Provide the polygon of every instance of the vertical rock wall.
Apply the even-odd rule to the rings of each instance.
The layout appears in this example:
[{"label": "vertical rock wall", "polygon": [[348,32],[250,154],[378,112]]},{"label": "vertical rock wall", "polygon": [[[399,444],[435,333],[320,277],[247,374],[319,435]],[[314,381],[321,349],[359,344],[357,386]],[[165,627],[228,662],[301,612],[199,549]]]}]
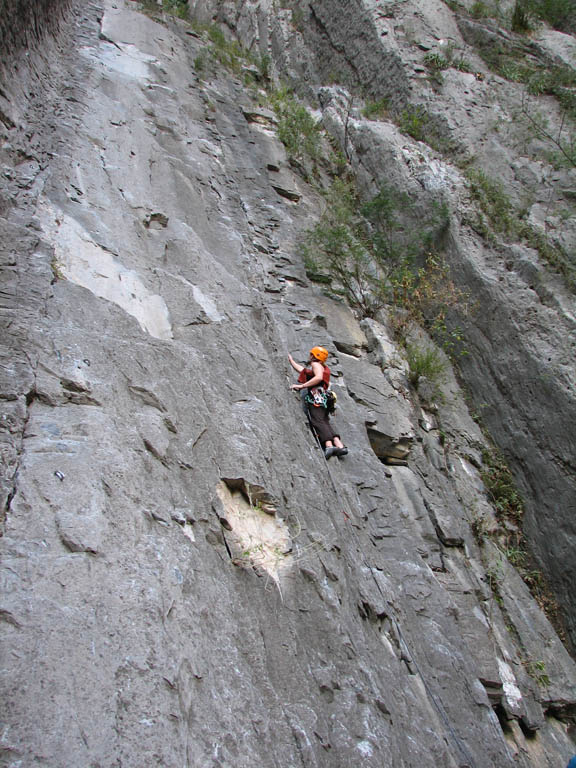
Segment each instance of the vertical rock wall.
[{"label": "vertical rock wall", "polygon": [[[535,114],[545,110],[557,136],[564,124],[557,105],[550,98],[543,104],[527,102],[523,86],[492,75],[463,37],[451,11],[441,2],[389,4],[387,8],[367,0],[335,6],[333,2],[296,6],[279,14],[269,6],[195,0],[190,11],[226,22],[252,50],[267,44],[279,71],[294,79],[313,100],[318,96],[318,84],[333,82],[349,87],[350,95],[337,109],[337,119],[323,117],[353,162],[360,186],[368,196],[376,194],[383,179],[411,196],[412,203],[425,209],[430,197],[446,201],[453,213],[448,257],[454,278],[461,289],[469,291],[476,310],[472,317],[452,316],[453,324],[463,329],[470,354],[461,360],[461,372],[480,415],[513,470],[526,505],[525,531],[539,566],[555,591],[572,646],[575,642],[574,561],[570,554],[576,531],[576,447],[572,425],[576,419],[574,297],[532,249],[520,245],[488,244],[468,226],[465,181],[458,169],[400,133],[356,122],[353,94],[370,99],[387,98],[391,110],[415,103],[436,126],[435,140],[476,161],[489,178],[504,182],[504,193],[522,204],[532,199],[535,221],[543,200],[555,201],[563,184],[568,189],[576,180],[575,172],[546,167],[542,161],[531,163],[525,155],[521,110],[524,103]],[[424,60],[426,53],[444,55],[448,44],[479,73],[443,71],[441,85],[431,88]],[[473,25],[477,32],[494,41],[479,23]],[[570,224],[558,223],[558,237]],[[557,206],[569,210],[572,204],[569,199]],[[566,47],[574,41],[566,35]]]},{"label": "vertical rock wall", "polygon": [[13,61],[14,54],[25,48],[30,52],[37,49],[39,45],[48,35],[56,33],[64,17],[71,7],[71,0],[3,0],[0,4],[0,60],[4,65]]},{"label": "vertical rock wall", "polygon": [[[574,664],[502,550],[473,532],[476,515],[495,520],[478,472],[483,439],[451,377],[440,413],[422,405],[408,386],[406,365],[383,323],[359,322],[343,304],[330,300],[309,283],[297,249],[298,238],[316,219],[322,200],[290,168],[267,111],[258,109],[239,79],[222,68],[200,78],[194,66],[206,45],[184,22],[139,14],[128,0],[83,4],[26,69],[44,89],[41,100],[13,79],[10,83],[12,125],[3,124],[2,169],[9,193],[2,211],[2,438],[3,522],[0,614],[3,712],[2,749],[6,765],[235,766],[442,766],[554,768],[574,752],[571,731],[576,692]],[[288,350],[301,359],[316,342],[328,346],[339,406],[335,421],[351,453],[327,465],[308,431],[285,357]]]}]

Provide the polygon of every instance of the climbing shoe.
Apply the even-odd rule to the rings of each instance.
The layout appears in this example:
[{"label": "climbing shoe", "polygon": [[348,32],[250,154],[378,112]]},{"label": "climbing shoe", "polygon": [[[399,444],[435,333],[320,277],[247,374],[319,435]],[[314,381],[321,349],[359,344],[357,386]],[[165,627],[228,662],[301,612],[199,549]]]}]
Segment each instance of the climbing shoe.
[{"label": "climbing shoe", "polygon": [[338,455],[337,453],[338,449],[334,447],[324,448],[324,453],[325,457],[327,460],[333,456]]},{"label": "climbing shoe", "polygon": [[335,448],[335,455],[338,457],[344,456],[348,454],[348,450],[345,446],[341,448]]}]

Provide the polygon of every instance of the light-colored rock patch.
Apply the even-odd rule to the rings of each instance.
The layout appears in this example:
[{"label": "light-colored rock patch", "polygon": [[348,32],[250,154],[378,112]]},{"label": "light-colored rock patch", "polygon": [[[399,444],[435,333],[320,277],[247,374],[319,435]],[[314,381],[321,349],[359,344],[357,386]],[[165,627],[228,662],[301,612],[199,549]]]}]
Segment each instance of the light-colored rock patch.
[{"label": "light-colored rock patch", "polygon": [[[164,339],[172,339],[172,331],[168,310],[164,299],[148,290],[137,273],[127,268],[110,253],[93,241],[85,230],[73,219],[65,215],[58,215],[52,208],[50,218],[57,223],[55,228],[52,224],[54,245],[54,268],[57,274],[89,290],[95,295],[117,305],[129,314],[136,318],[143,330],[155,338]],[[43,220],[48,221],[48,216]]]},{"label": "light-colored rock patch", "polygon": [[231,538],[235,563],[239,565],[254,566],[261,568],[278,583],[281,572],[290,564],[291,539],[288,529],[284,522],[277,517],[273,508],[256,500],[253,504],[240,490],[232,490],[222,481],[216,490],[225,510],[225,520],[233,534]]}]

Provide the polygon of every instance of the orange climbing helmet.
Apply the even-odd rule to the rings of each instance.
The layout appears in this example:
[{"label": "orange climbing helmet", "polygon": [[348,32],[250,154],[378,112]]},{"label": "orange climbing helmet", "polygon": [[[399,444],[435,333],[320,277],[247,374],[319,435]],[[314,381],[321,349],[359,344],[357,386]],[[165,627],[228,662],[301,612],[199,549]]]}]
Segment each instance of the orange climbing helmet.
[{"label": "orange climbing helmet", "polygon": [[325,363],[329,355],[328,351],[324,347],[316,346],[310,350],[310,355],[323,364]]}]

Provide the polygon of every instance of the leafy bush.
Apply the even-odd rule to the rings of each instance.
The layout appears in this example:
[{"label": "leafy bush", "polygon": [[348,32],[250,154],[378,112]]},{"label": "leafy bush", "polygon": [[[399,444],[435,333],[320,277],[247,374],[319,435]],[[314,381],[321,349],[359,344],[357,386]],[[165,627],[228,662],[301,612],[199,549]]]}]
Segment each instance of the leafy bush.
[{"label": "leafy bush", "polygon": [[372,200],[360,206],[352,182],[337,179],[326,196],[326,209],[317,225],[307,232],[302,249],[308,276],[318,282],[335,282],[340,293],[363,316],[372,316],[389,301],[407,310],[397,315],[396,332],[400,339],[406,339],[411,321],[424,325],[449,353],[461,350],[463,338],[459,329],[448,329],[447,316],[450,309],[467,310],[467,296],[456,288],[450,279],[448,266],[440,256],[428,253],[423,266],[417,267],[417,261],[422,259],[422,253],[440,244],[449,223],[449,212],[446,205],[436,204],[425,214],[414,206],[407,194],[384,186]]},{"label": "leafy bush", "polygon": [[321,275],[324,269],[331,278],[337,282],[341,292],[352,307],[365,317],[371,317],[384,305],[384,275],[374,262],[370,240],[366,235],[362,220],[358,212],[358,203],[353,185],[349,182],[337,180],[327,194],[327,207],[318,224],[307,233],[303,248],[307,270]]},{"label": "leafy bush", "polygon": [[427,67],[432,70],[444,70],[450,68],[450,61],[439,53],[429,53],[424,57],[424,62]]},{"label": "leafy bush", "polygon": [[544,660],[534,660],[530,659],[522,661],[524,666],[528,675],[529,675],[536,681],[538,685],[545,688],[549,686],[551,682],[546,670],[546,666]]},{"label": "leafy bush", "polygon": [[441,256],[429,254],[423,267],[416,269],[406,266],[396,271],[391,277],[394,303],[406,310],[408,314],[407,319],[399,315],[394,322],[396,334],[401,340],[407,336],[410,323],[414,321],[427,329],[433,337],[452,358],[467,354],[461,329],[448,325],[448,313],[455,310],[465,315],[469,312],[469,295],[457,287],[451,279],[449,267]]},{"label": "leafy bush", "polygon": [[[187,18],[188,14],[188,6],[186,0],[163,0],[160,4],[155,1],[157,0],[141,0],[141,6],[144,12],[149,15],[158,14],[159,10],[181,18]],[[159,17],[157,20],[162,21]]]},{"label": "leafy bush", "polygon": [[437,120],[421,105],[409,105],[395,117],[395,121],[401,131],[418,141],[424,142],[437,151],[443,154],[450,154],[456,149],[454,142],[450,138],[447,132],[446,126],[439,126]]},{"label": "leafy bush", "polygon": [[305,156],[317,161],[319,155],[320,137],[320,129],[319,125],[301,102],[284,87],[275,92],[271,98],[271,104],[278,117],[278,137],[285,146],[289,156],[295,159],[301,159]]},{"label": "leafy bush", "polygon": [[386,118],[389,114],[389,105],[387,99],[381,99],[376,101],[370,101],[367,103],[362,111],[363,116],[367,119],[379,119]]},{"label": "leafy bush", "polygon": [[478,1],[473,3],[470,9],[470,13],[472,17],[478,19],[489,18],[494,16],[496,12],[495,8],[490,4],[482,1]]},{"label": "leafy bush", "polygon": [[570,33],[576,30],[576,4],[575,0],[527,0],[526,4],[531,12],[558,30]]},{"label": "leafy bush", "polygon": [[532,13],[526,0],[516,0],[516,2],[512,12],[511,23],[511,27],[513,31],[520,34],[524,34],[533,30],[535,21],[533,13]]},{"label": "leafy bush", "polygon": [[439,72],[451,68],[456,69],[460,71],[469,72],[473,71],[471,64],[465,59],[461,51],[457,57],[456,52],[457,50],[453,44],[450,43],[443,48],[443,53],[437,52],[427,54],[424,59],[424,63],[431,72]]},{"label": "leafy bush", "polygon": [[[573,291],[576,287],[576,265],[575,256],[569,254],[559,246],[551,243],[544,232],[531,225],[519,211],[515,209],[499,182],[487,176],[482,170],[471,168],[464,172],[469,182],[471,194],[478,204],[481,212],[476,219],[470,220],[471,226],[480,234],[489,240],[492,236],[492,230],[512,239],[520,240],[536,250],[542,259],[563,276],[567,286]],[[489,224],[482,218],[482,214],[487,218]]]},{"label": "leafy bush", "polygon": [[408,344],[406,348],[406,355],[409,368],[409,381],[413,386],[417,386],[420,377],[424,377],[437,388],[445,379],[447,370],[445,362],[441,357],[438,349],[432,346],[422,347],[418,345]]},{"label": "leafy bush", "polygon": [[426,110],[421,106],[413,106],[411,105],[402,111],[399,118],[399,129],[418,141],[426,141],[427,134],[428,116]]},{"label": "leafy bush", "polygon": [[235,73],[240,71],[243,59],[248,58],[238,42],[233,40],[227,40],[222,28],[217,24],[212,24],[207,31],[208,37],[212,44],[212,53],[214,57],[222,66]]},{"label": "leafy bush", "polygon": [[468,180],[472,197],[478,202],[481,209],[488,218],[493,228],[498,232],[510,235],[516,234],[516,228],[513,205],[503,190],[503,186],[500,182],[489,177],[484,171],[474,168],[469,168],[465,174]]},{"label": "leafy bush", "polygon": [[[562,64],[551,65],[549,61],[540,61],[534,57],[534,50],[520,39],[505,41],[502,37],[498,43],[479,46],[478,52],[489,68],[497,74],[511,81],[525,84],[528,92],[537,95],[545,94],[554,96],[570,118],[576,119],[576,73],[573,68]],[[536,11],[528,10],[534,7],[532,0],[526,0],[520,6],[518,2],[512,17],[512,25],[520,27],[529,24],[531,19],[536,17]]]},{"label": "leafy bush", "polygon": [[495,451],[484,450],[482,456],[484,468],[481,472],[481,477],[487,489],[490,498],[496,510],[496,514],[500,520],[509,520],[515,523],[519,523],[523,515],[523,503],[511,472],[502,454]]}]

